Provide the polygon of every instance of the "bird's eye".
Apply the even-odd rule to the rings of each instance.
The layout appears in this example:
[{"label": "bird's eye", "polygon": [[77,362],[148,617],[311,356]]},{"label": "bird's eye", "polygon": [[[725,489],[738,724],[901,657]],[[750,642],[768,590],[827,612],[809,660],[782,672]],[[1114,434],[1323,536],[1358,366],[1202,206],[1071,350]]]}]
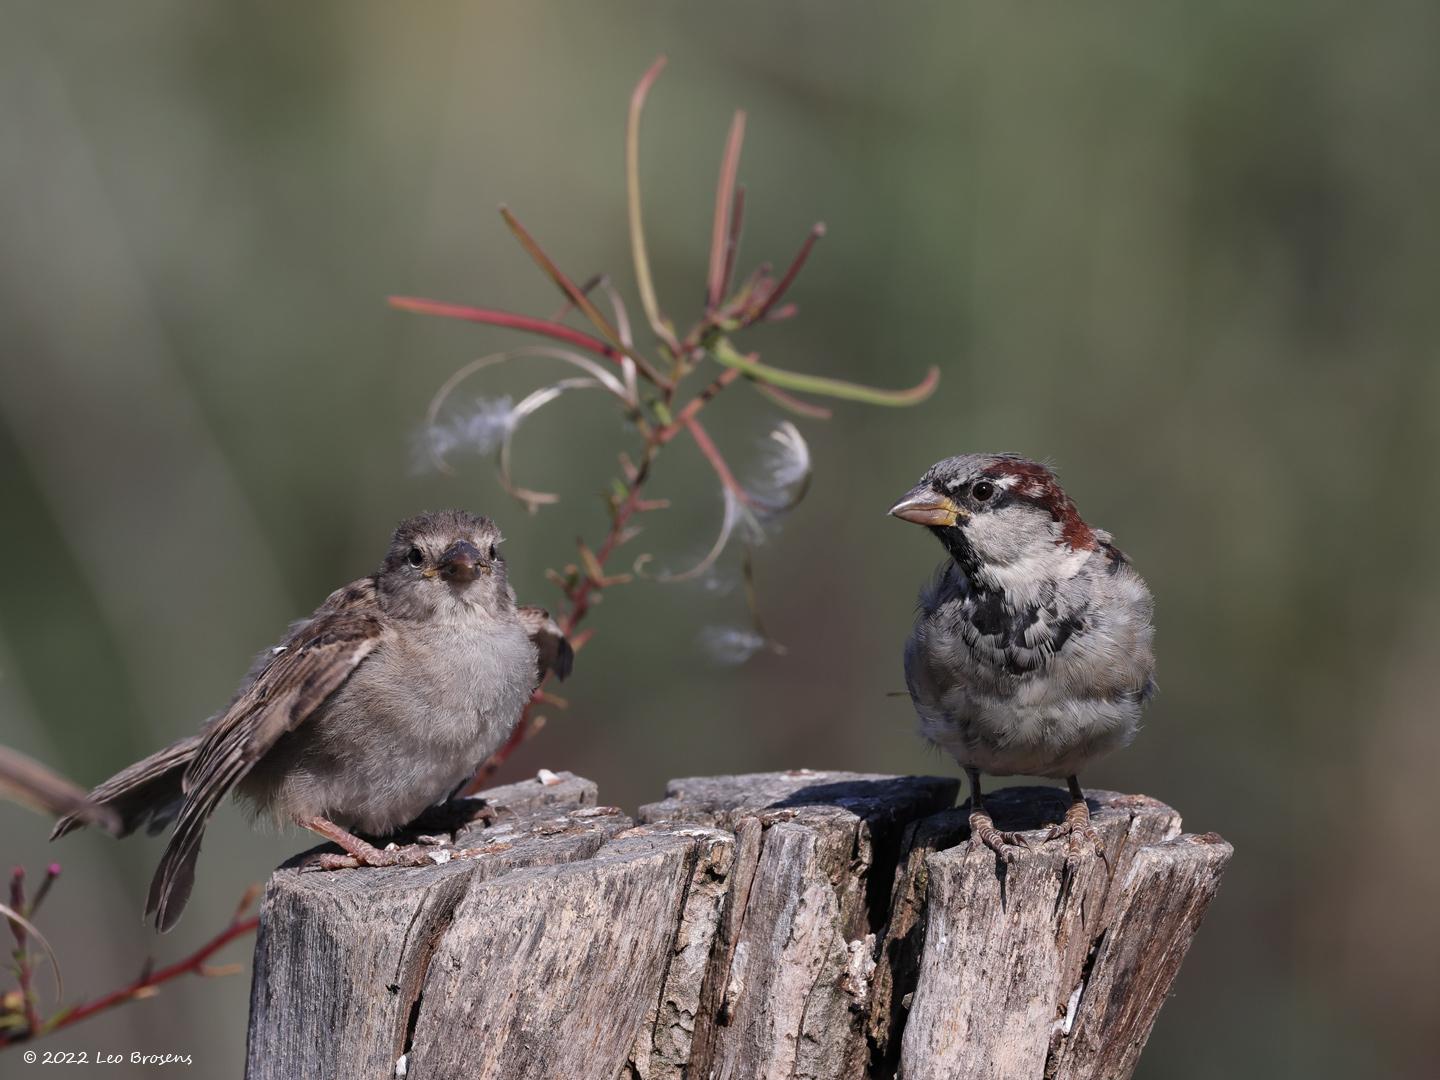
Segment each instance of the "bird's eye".
[{"label": "bird's eye", "polygon": [[421,550],[417,547],[412,547],[407,554],[407,562],[413,567],[418,567],[422,565],[424,561],[424,556]]},{"label": "bird's eye", "polygon": [[495,561],[498,557],[498,553],[495,545],[491,544],[488,551],[488,557],[491,562]]},{"label": "bird's eye", "polygon": [[972,486],[971,495],[977,502],[984,502],[990,499],[994,493],[994,485],[987,481],[979,481]]}]

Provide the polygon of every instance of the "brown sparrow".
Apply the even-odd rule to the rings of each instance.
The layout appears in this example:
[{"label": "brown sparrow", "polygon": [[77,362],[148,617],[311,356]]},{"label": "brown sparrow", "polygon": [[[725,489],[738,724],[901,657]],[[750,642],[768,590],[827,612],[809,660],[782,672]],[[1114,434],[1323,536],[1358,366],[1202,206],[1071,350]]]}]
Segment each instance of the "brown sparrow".
[{"label": "brown sparrow", "polygon": [[1073,805],[1045,839],[1064,837],[1072,854],[1083,840],[1099,846],[1076,773],[1089,761],[1129,743],[1137,732],[1141,708],[1153,692],[1152,599],[1144,582],[1106,532],[1088,526],[1047,467],[1010,453],[955,456],[935,464],[889,513],[932,530],[950,556],[920,596],[918,614],[904,653],[907,683],[923,736],[953,755],[967,773],[971,788],[971,834],[1003,856],[1007,844],[1024,844],[1019,834],[999,833],[985,810],[978,774],[1020,774],[1067,779]]},{"label": "brown sparrow", "polygon": [[[562,676],[570,668],[571,648],[546,612],[517,607],[498,548],[502,536],[491,520],[458,510],[417,516],[400,524],[379,572],[334,591],[310,618],[296,623],[280,644],[260,654],[230,705],[200,731],[131,766],[95,788],[90,798],[120,815],[122,836],[145,824],[152,834],[175,822],[174,831],[153,880],[146,910],[162,931],[174,926],[189,896],[205,825],[225,795],[237,792],[260,814],[307,828],[344,848],[349,857],[331,857],[321,865],[393,865],[425,861],[427,853],[420,848],[379,849],[349,830],[382,837],[411,821],[457,786],[509,735],[549,663]],[[56,837],[83,822],[70,816],[57,823]]]}]

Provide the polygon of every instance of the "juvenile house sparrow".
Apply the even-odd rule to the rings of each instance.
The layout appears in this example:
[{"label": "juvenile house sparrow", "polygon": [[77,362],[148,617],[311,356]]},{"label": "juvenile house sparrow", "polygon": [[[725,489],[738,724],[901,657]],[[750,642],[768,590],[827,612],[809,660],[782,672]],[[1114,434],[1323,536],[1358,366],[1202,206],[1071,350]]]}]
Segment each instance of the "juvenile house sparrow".
[{"label": "juvenile house sparrow", "polygon": [[1062,823],[1052,828],[1045,839],[1067,838],[1067,851],[1077,853],[1083,840],[1099,846],[1076,774],[1086,763],[1131,741],[1137,730],[1141,708],[1153,692],[1152,599],[1144,582],[1106,532],[1088,526],[1047,467],[1012,454],[961,455],[937,463],[889,512],[900,519],[929,527],[951,556],[921,594],[916,622],[905,649],[906,682],[925,738],[951,753],[967,772],[971,788],[971,834],[1003,856],[1006,845],[1025,844],[1018,834],[998,832],[983,805],[980,772],[1066,778],[1073,801]]},{"label": "juvenile house sparrow", "polygon": [[[161,931],[174,926],[190,894],[205,824],[220,800],[233,791],[245,798],[258,814],[305,827],[340,845],[350,857],[329,857],[321,866],[392,865],[425,861],[423,849],[380,850],[349,830],[382,837],[405,825],[463,781],[509,734],[543,674],[541,651],[562,678],[574,655],[558,628],[543,610],[517,607],[497,547],[502,537],[491,520],[452,509],[403,521],[378,572],[334,591],[309,619],[296,623],[281,644],[260,654],[229,707],[192,735],[131,766],[97,787],[90,798],[120,815],[122,836],[145,824],[152,835],[175,821],[174,831],[152,882],[147,909]],[[54,835],[60,836],[82,822],[72,816],[58,822]]]}]

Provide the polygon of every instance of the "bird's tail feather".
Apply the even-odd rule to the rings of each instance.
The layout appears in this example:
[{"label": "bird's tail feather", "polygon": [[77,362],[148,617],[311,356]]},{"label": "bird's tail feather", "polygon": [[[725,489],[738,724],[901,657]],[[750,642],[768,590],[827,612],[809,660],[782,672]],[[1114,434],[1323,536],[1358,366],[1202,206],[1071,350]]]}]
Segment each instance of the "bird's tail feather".
[{"label": "bird's tail feather", "polygon": [[187,802],[180,813],[179,820],[154,875],[147,899],[146,917],[154,917],[156,929],[164,933],[176,924],[188,901],[194,882],[196,866],[210,807]]}]

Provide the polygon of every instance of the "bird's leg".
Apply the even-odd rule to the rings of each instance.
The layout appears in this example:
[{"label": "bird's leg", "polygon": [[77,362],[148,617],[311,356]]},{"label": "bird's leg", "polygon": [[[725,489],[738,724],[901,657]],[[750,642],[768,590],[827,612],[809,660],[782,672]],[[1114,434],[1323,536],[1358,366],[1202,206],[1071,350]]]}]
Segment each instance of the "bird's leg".
[{"label": "bird's leg", "polygon": [[411,844],[403,846],[391,845],[384,849],[378,848],[324,817],[296,818],[297,824],[337,844],[346,851],[346,855],[321,854],[315,865],[320,870],[350,869],[364,866],[379,867],[439,865],[448,862],[453,858],[473,857],[505,850],[511,846],[505,842],[473,848],[456,849],[447,845],[439,848],[434,845]]},{"label": "bird's leg", "polygon": [[997,829],[984,806],[981,790],[979,770],[966,767],[971,793],[971,807],[969,822],[971,838],[979,841],[1003,858],[1009,858],[1007,847],[1028,847],[1028,843],[1023,835],[1013,832],[1003,832]]},{"label": "bird's leg", "polygon": [[423,865],[434,861],[425,849],[414,845],[380,849],[324,817],[296,818],[296,824],[313,832],[343,848],[347,855],[320,854],[317,864],[320,869],[327,870],[354,868],[362,866],[382,867],[408,865]]},{"label": "bird's leg", "polygon": [[1087,843],[1104,860],[1105,855],[1099,834],[1091,823],[1089,810],[1077,776],[1071,775],[1067,779],[1072,802],[1065,814],[1063,822],[1052,827],[1045,837],[1046,841],[1065,837],[1067,846],[1067,858],[1077,858]]}]

